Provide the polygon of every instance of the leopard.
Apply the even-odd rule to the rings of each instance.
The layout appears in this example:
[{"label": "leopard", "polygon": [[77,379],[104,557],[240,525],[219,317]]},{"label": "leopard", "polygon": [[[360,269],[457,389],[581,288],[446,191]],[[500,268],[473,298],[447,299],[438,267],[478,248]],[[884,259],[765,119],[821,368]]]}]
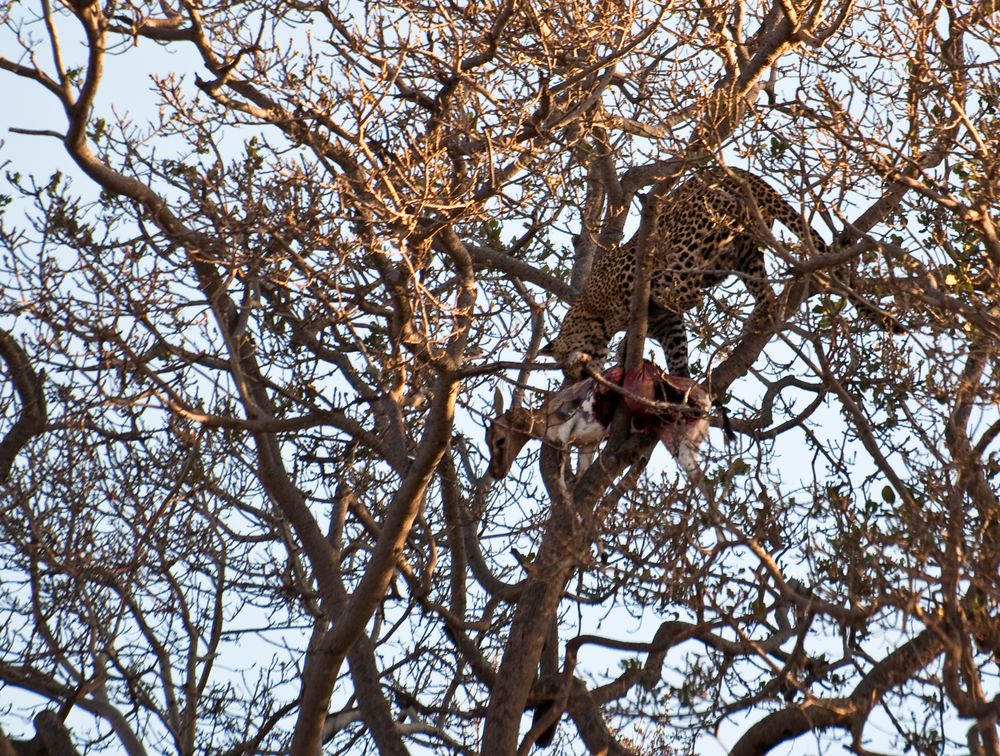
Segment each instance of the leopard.
[{"label": "leopard", "polygon": [[[683,314],[701,302],[705,291],[735,274],[740,277],[755,301],[754,317],[770,311],[775,296],[766,276],[764,253],[769,231],[776,219],[796,234],[815,255],[828,252],[828,245],[803,217],[763,178],[742,169],[714,166],[699,170],[657,201],[652,217],[653,227],[646,237],[653,246],[647,325],[647,334],[662,345],[671,375],[690,378],[687,338],[683,322]],[[542,350],[560,362],[568,378],[578,380],[592,361],[598,369],[607,358],[609,343],[615,334],[628,328],[631,298],[636,281],[642,228],[629,241],[609,250],[596,261],[580,295],[569,309],[556,338]]]}]

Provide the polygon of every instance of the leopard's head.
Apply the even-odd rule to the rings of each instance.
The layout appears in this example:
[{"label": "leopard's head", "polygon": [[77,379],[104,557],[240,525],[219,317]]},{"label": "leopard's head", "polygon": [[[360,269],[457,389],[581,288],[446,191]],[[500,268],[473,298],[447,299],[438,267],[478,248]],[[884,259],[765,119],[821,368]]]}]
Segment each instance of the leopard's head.
[{"label": "leopard's head", "polygon": [[569,380],[579,380],[586,377],[585,365],[592,363],[596,369],[600,370],[606,360],[608,352],[608,343],[612,335],[608,333],[604,319],[593,315],[581,308],[573,307],[569,312],[560,329],[558,336],[542,349],[542,354],[552,355],[562,367]]}]

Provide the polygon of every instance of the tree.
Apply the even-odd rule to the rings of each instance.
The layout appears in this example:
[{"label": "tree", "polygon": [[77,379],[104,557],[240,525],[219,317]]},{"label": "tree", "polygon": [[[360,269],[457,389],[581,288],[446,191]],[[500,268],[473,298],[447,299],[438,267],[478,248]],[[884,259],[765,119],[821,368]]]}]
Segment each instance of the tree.
[{"label": "tree", "polygon": [[[998,20],[996,3],[554,3],[104,2],[39,2],[6,7],[0,61],[6,83],[62,108],[40,121],[14,110],[7,115],[1,355],[6,366],[0,529],[4,569],[0,666],[9,733],[30,740],[29,714],[67,723],[76,748],[112,752],[339,753],[351,750],[522,753],[565,715],[555,741],[566,752],[701,752],[716,729],[734,754],[761,753],[804,734],[855,749],[998,753],[998,373]],[[582,476],[565,478],[558,448],[524,459],[503,485],[485,480],[481,429],[497,384],[527,404],[561,379],[538,354],[600,255],[687,172],[707,163],[741,165],[767,178],[833,245],[820,256],[773,238],[767,252],[778,304],[767,320],[744,330],[750,307],[739,282],[715,291],[689,317],[697,371],[732,413],[736,445],[714,440],[701,485],[690,485],[620,418],[600,458]],[[25,151],[57,148],[60,169],[47,177]],[[644,327],[640,284],[628,352],[637,359]],[[894,336],[858,316],[876,310],[906,333]]]}]

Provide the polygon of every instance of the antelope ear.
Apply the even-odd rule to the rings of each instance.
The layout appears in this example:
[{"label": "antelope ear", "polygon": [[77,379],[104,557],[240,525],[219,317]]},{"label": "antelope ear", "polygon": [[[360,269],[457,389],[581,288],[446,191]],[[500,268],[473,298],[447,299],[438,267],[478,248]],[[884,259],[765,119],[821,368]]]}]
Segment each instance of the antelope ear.
[{"label": "antelope ear", "polygon": [[496,386],[494,396],[493,408],[496,418],[503,414],[504,410],[504,402],[502,394],[498,386],[497,388]]}]

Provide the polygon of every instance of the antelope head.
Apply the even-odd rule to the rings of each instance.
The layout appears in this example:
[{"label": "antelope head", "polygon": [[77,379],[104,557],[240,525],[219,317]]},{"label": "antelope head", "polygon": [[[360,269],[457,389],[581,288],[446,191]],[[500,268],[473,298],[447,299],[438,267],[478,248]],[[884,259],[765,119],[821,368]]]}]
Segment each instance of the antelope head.
[{"label": "antelope head", "polygon": [[486,439],[490,454],[488,470],[491,477],[495,480],[500,480],[507,476],[518,454],[528,440],[535,437],[535,417],[531,410],[523,407],[514,407],[504,412],[502,396],[498,388],[494,396],[494,417],[486,432]]}]

